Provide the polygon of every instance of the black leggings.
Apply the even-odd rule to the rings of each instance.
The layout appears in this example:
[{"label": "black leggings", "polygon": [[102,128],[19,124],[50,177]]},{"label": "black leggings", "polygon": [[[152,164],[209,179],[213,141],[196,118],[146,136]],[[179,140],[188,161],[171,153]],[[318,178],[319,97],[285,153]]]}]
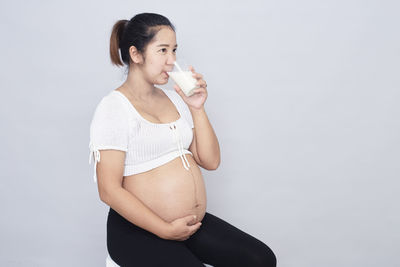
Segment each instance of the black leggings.
[{"label": "black leggings", "polygon": [[276,267],[276,258],[273,252],[266,244],[217,217],[207,212],[202,220],[202,224],[198,230],[188,239],[184,241],[170,240],[163,239],[152,233],[129,222],[115,211],[110,208],[107,221],[107,246],[108,252],[112,260],[122,267],[144,267],[148,266],[177,267],[195,267],[200,266],[204,267],[203,263],[209,264],[215,267],[234,267],[238,266],[243,267]]}]

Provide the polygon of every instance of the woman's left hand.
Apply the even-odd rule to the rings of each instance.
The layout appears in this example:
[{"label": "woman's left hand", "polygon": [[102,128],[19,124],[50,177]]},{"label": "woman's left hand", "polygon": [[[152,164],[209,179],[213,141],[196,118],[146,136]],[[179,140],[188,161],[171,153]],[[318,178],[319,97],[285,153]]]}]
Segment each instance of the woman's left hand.
[{"label": "woman's left hand", "polygon": [[193,94],[191,96],[187,97],[183,92],[180,87],[176,84],[175,83],[174,87],[176,91],[182,98],[188,106],[197,109],[201,109],[203,106],[206,100],[208,95],[207,88],[207,84],[203,78],[204,77],[200,74],[195,72],[194,68],[191,66],[189,66],[189,70],[193,72],[193,76],[197,81],[196,85],[197,85],[201,87],[195,89]]}]

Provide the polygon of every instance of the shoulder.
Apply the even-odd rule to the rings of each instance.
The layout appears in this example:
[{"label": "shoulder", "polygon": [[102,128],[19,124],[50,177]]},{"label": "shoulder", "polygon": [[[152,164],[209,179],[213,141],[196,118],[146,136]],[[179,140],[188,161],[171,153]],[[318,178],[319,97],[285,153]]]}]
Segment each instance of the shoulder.
[{"label": "shoulder", "polygon": [[96,107],[90,126],[90,143],[89,145],[92,151],[95,149],[115,149],[125,151],[127,152],[129,132],[129,122],[127,113],[125,110],[123,101],[121,101],[115,93],[106,95],[102,98]]},{"label": "shoulder", "polygon": [[91,123],[92,127],[101,125],[104,126],[106,125],[115,126],[119,124],[121,125],[125,125],[128,118],[128,114],[126,106],[122,98],[116,93],[112,91],[101,99],[97,105],[95,109]]},{"label": "shoulder", "polygon": [[120,114],[118,115],[126,114],[127,109],[125,104],[122,98],[118,94],[117,92],[113,91],[112,91],[103,97],[97,105],[95,109],[95,114],[102,113],[107,114]]},{"label": "shoulder", "polygon": [[118,107],[123,106],[123,100],[117,91],[113,90],[103,97],[99,103],[99,105],[110,107]]}]

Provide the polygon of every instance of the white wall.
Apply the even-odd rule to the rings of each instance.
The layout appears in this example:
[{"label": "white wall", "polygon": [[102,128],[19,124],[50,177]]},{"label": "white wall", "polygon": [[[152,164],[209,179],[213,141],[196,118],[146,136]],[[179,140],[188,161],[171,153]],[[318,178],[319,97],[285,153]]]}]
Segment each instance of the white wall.
[{"label": "white wall", "polygon": [[140,12],[156,12],[167,16],[176,26],[180,53],[206,78],[209,94],[205,107],[219,139],[222,155],[220,169],[210,172],[203,169],[208,195],[208,211],[260,239],[275,251],[279,267],[400,266],[400,259],[397,254],[400,244],[399,222],[400,99],[399,4],[395,1],[208,1],[22,1],[0,2],[1,57],[0,66],[1,169],[0,190],[1,215],[0,226],[0,266],[104,266],[106,252],[105,225],[108,208],[99,200],[96,185],[92,182],[93,166],[88,165],[89,124],[98,101],[108,92],[123,82],[123,70],[112,66],[108,54],[109,36],[113,23],[118,19],[128,19]]}]

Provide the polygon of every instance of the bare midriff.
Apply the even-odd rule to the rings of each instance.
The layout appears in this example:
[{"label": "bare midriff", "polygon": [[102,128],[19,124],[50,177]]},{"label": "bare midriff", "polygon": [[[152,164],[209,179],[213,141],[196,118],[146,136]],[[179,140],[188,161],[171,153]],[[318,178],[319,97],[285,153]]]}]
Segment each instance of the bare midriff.
[{"label": "bare midriff", "polygon": [[188,171],[183,166],[180,156],[163,165],[157,167],[146,172],[136,174],[124,177],[122,186],[140,200],[155,213],[167,222],[192,214],[197,216],[196,222],[202,220],[206,211],[206,192],[203,177],[201,171],[196,162],[191,154],[185,154],[190,166]]}]

